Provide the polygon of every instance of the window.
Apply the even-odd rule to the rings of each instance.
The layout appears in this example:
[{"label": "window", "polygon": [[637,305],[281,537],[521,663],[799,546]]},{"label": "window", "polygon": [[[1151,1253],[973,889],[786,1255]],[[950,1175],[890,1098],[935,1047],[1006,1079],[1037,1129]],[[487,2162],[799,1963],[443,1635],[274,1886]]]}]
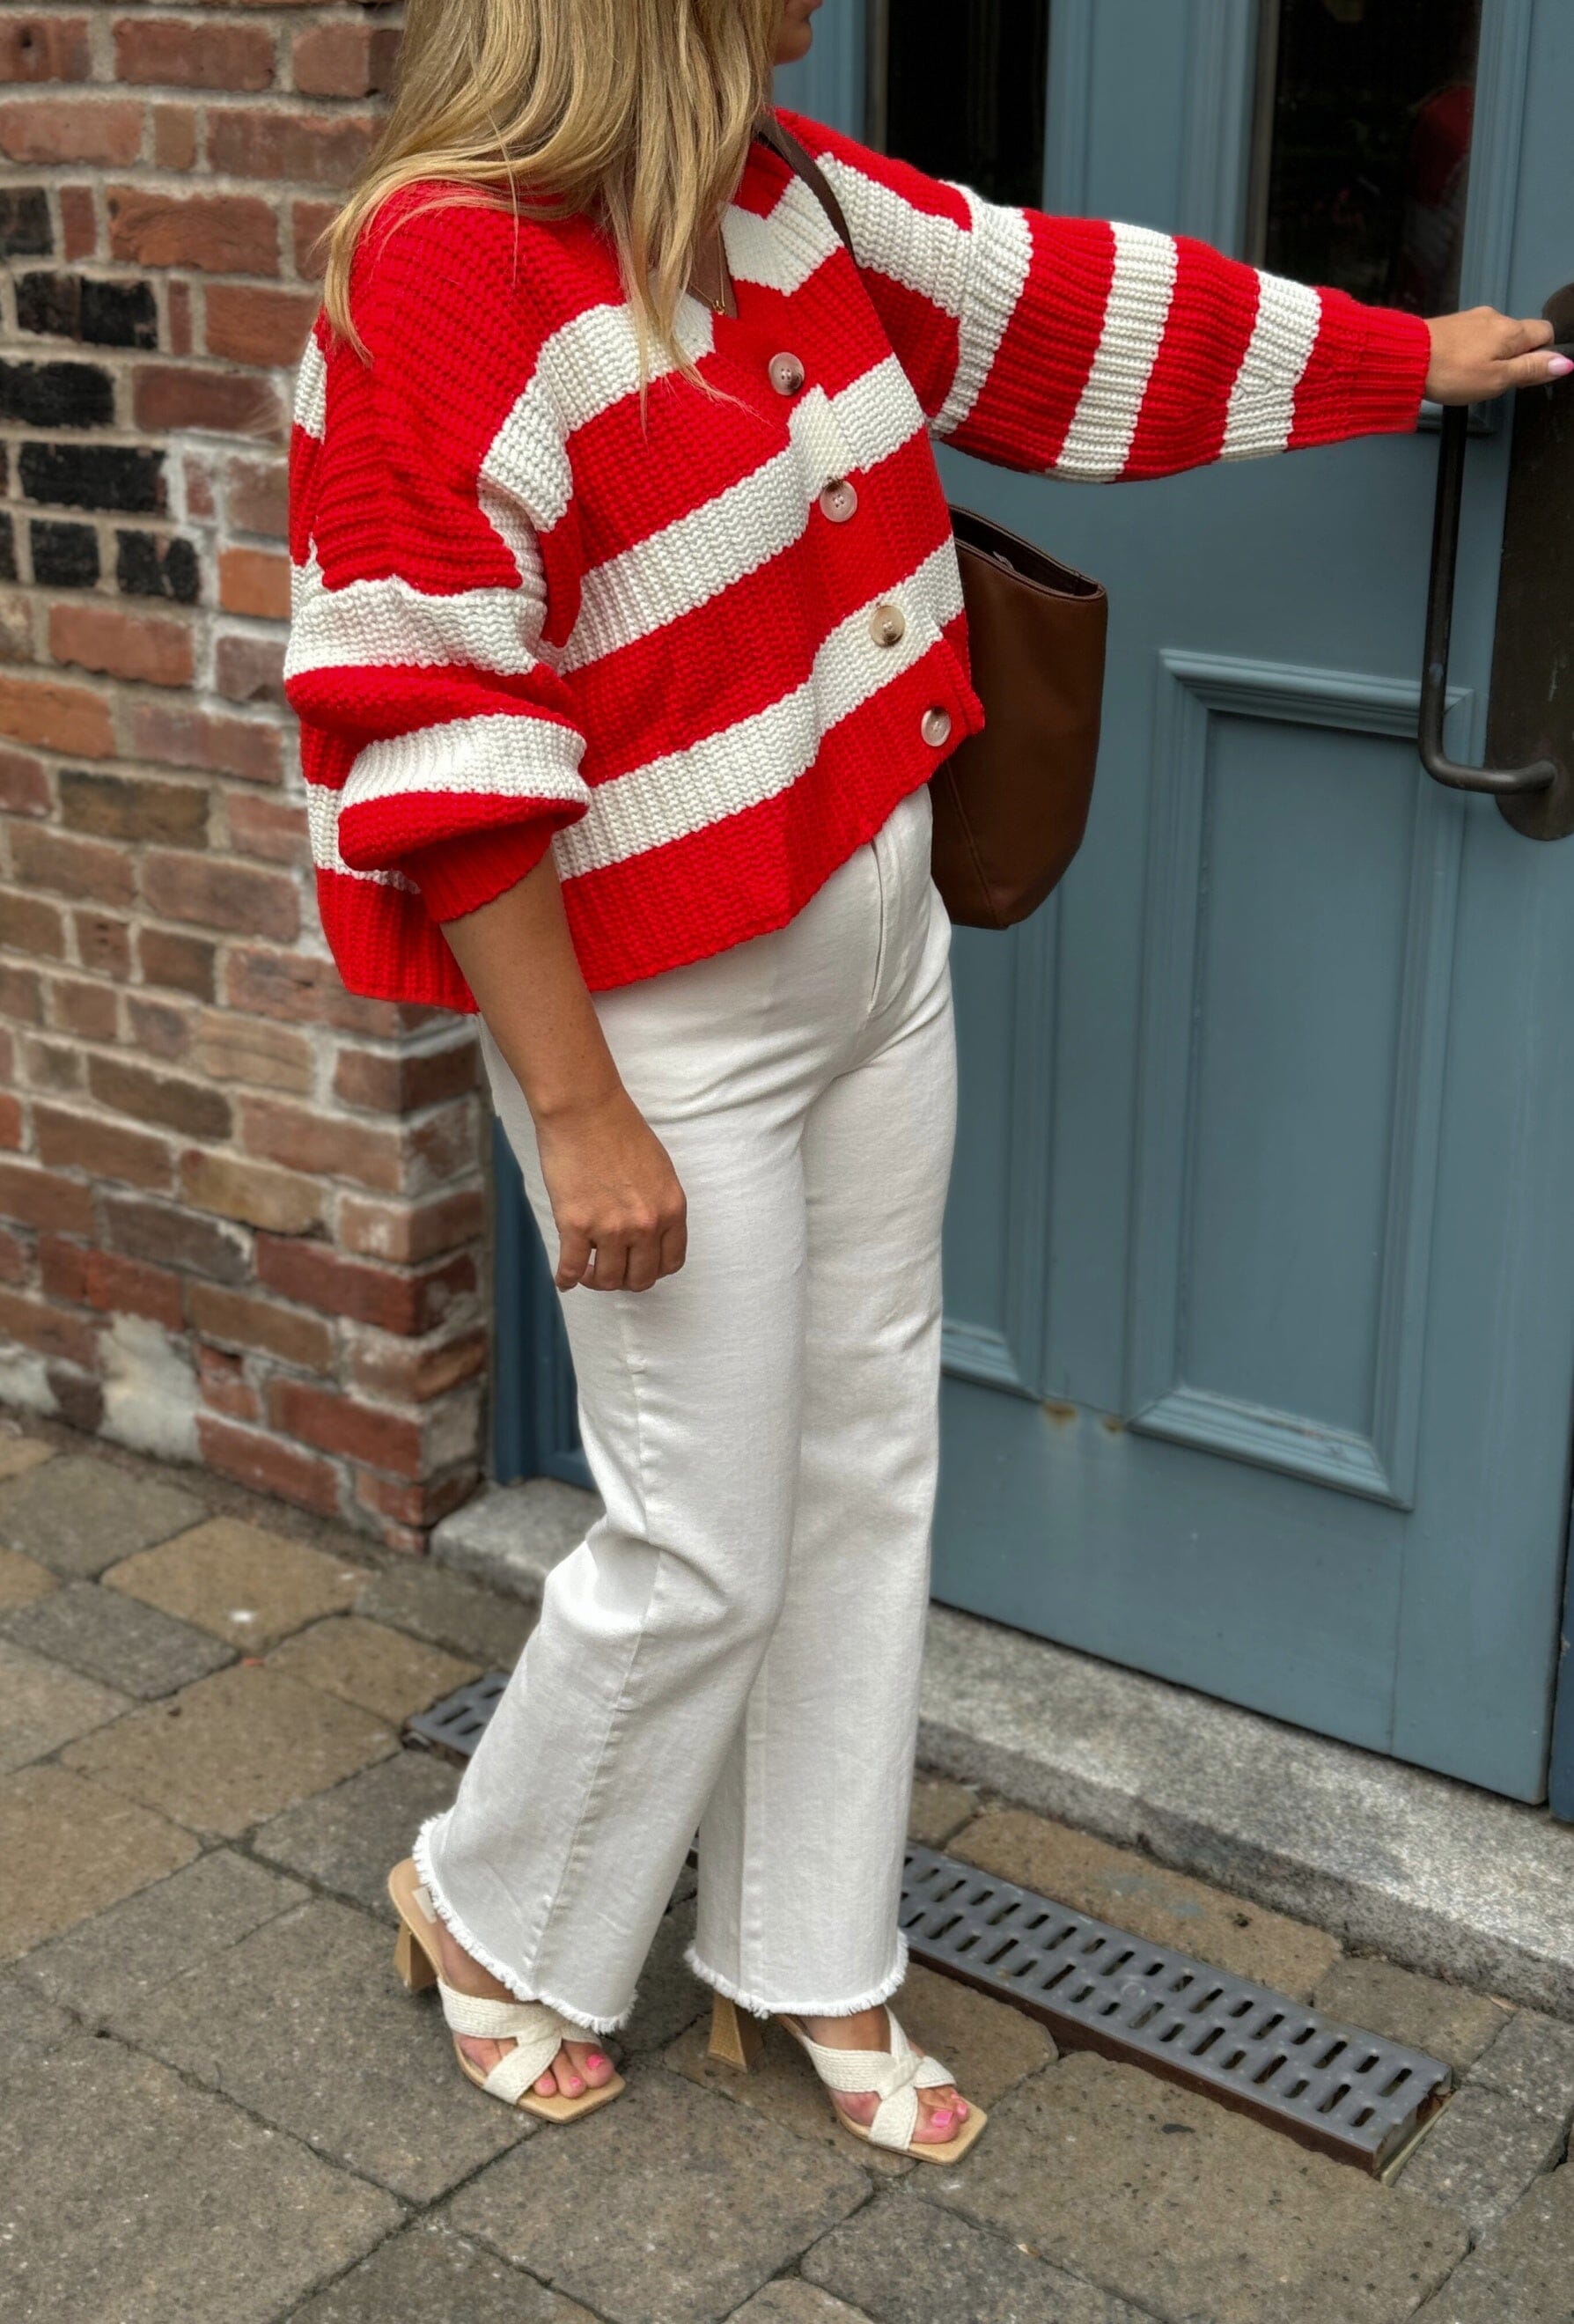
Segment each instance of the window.
[{"label": "window", "polygon": [[1431,315],[1457,307],[1481,0],[1262,0],[1250,255],[1259,264],[1305,281],[1337,285],[1365,300]]},{"label": "window", "polygon": [[1045,0],[869,0],[870,142],[935,176],[963,182],[993,200],[1036,205],[1042,200],[1049,12]]}]

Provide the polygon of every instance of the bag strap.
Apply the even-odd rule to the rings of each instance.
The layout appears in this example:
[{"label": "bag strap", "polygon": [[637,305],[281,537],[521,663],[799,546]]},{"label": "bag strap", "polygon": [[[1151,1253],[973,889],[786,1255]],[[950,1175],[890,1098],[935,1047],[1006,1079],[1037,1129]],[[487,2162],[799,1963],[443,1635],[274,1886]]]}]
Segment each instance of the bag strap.
[{"label": "bag strap", "polygon": [[847,218],[837,197],[822,169],[798,140],[785,128],[774,113],[761,114],[755,133],[812,190],[855,263],[859,263]]}]

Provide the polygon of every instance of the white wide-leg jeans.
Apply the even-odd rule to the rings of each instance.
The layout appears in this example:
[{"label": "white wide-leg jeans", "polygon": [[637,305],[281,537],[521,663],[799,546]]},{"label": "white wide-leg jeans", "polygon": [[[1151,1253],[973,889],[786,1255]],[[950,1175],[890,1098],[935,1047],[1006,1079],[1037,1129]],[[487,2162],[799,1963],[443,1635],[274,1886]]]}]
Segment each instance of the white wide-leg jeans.
[{"label": "white wide-leg jeans", "polygon": [[[421,1827],[415,1858],[440,1913],[466,1950],[521,1997],[540,1997],[594,2032],[612,2032],[631,2010],[640,1969],[697,1828],[700,1865],[693,1969],[750,2011],[846,2015],[887,1997],[906,1971],[897,1907],[915,1748],[936,1461],[941,1314],[940,1238],[956,1114],[948,918],[929,873],[931,808],[926,786],[909,795],[787,926],[711,957],[594,997],[625,1086],[670,1153],[688,1200],[687,1263],[648,1290],[562,1294],[585,1454],[606,1512],[548,1579],[539,1618],[448,1810]],[[551,1256],[558,1250],[531,1121],[517,1082],[483,1029],[492,1094]]]}]

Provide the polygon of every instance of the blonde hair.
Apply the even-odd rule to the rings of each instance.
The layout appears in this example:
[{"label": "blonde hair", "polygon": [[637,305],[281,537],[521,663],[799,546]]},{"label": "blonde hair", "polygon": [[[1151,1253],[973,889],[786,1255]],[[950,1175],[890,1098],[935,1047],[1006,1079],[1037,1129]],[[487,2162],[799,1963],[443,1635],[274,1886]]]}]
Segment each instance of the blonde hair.
[{"label": "blonde hair", "polygon": [[332,326],[361,349],[350,311],[351,264],[359,235],[387,197],[415,181],[436,180],[455,190],[447,198],[519,205],[522,193],[538,216],[594,215],[610,232],[618,253],[645,370],[653,344],[692,377],[694,364],[676,341],[676,318],[696,244],[734,189],[759,112],[768,101],[782,0],[408,0],[395,96],[380,139],[328,233],[325,304]]}]

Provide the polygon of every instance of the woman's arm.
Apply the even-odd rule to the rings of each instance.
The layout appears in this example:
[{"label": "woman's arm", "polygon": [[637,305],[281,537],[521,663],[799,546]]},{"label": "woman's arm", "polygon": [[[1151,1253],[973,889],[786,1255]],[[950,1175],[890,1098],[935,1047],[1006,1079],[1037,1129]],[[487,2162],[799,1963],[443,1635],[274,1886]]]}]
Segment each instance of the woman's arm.
[{"label": "woman's arm", "polygon": [[1466,401],[1548,377],[1550,325],[1478,309],[1437,321],[1258,270],[1193,237],[1123,222],[1055,216],[990,202],[796,115],[783,115],[830,179],[844,210],[869,289],[936,437],[998,464],[1084,483],[1132,480],[1414,426],[1423,393]]},{"label": "woman's arm", "polygon": [[554,861],[549,852],[526,876],[487,904],[444,924],[444,931],[500,1050],[520,1084],[535,1124],[542,1168],[559,1238],[555,1279],[558,1287],[642,1290],[682,1267],[686,1253],[686,1199],[670,1159],[621,1083],[580,971],[568,930]]},{"label": "woman's arm", "polygon": [[371,361],[319,328],[303,363],[291,448],[290,514],[295,591],[285,689],[300,719],[316,854],[337,880],[382,879],[415,888],[437,923],[531,1110],[560,1241],[557,1285],[641,1290],[684,1262],[684,1199],[670,1161],[622,1087],[574,954],[551,849],[553,834],[582,815],[590,796],[578,770],[584,744],[550,639],[566,630],[578,588],[575,512],[561,485],[566,464],[543,399],[529,402],[535,343],[551,325],[519,295],[512,223],[506,213],[447,207],[377,230],[357,266],[356,316]]}]

